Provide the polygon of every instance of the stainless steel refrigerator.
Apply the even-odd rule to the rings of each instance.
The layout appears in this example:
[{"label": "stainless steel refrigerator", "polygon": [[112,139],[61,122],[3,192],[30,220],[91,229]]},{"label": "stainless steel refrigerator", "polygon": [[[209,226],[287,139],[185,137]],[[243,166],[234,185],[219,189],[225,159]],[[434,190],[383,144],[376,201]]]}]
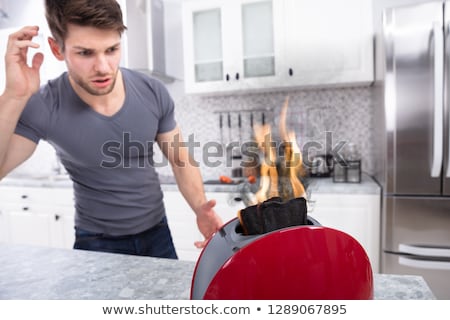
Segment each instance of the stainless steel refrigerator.
[{"label": "stainless steel refrigerator", "polygon": [[376,138],[383,140],[382,147],[378,153],[382,165],[377,177],[383,188],[382,209],[382,246],[381,272],[386,273],[422,275],[438,299],[450,299],[450,111],[450,2],[435,2],[384,9],[382,17],[382,39],[384,68],[382,115],[378,118]]}]

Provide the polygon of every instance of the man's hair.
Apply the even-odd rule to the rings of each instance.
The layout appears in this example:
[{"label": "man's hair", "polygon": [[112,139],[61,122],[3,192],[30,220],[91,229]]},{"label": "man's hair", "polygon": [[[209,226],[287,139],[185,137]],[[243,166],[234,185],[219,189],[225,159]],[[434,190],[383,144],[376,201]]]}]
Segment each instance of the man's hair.
[{"label": "man's hair", "polygon": [[116,0],[45,0],[46,12],[46,17],[50,31],[63,50],[64,48],[64,42],[67,37],[68,29],[68,24],[72,24],[80,26],[88,26],[108,30],[115,30],[122,34],[126,28],[123,22],[122,12],[120,6]]}]

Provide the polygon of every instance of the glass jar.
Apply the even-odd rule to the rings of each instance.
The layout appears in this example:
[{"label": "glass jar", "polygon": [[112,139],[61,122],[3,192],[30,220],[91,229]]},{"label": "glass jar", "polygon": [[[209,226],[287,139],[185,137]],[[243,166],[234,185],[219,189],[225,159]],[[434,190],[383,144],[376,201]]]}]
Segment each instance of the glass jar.
[{"label": "glass jar", "polygon": [[356,183],[360,183],[361,181],[361,160],[347,160],[347,174],[346,178],[347,182]]},{"label": "glass jar", "polygon": [[347,180],[347,173],[346,162],[341,159],[341,160],[334,159],[334,163],[333,168],[334,166],[333,173],[333,182],[346,182]]},{"label": "glass jar", "polygon": [[361,158],[356,146],[354,143],[349,143],[347,147],[346,158],[346,166],[347,164],[346,171],[347,169],[346,180],[347,182],[356,183],[360,183],[361,181]]}]

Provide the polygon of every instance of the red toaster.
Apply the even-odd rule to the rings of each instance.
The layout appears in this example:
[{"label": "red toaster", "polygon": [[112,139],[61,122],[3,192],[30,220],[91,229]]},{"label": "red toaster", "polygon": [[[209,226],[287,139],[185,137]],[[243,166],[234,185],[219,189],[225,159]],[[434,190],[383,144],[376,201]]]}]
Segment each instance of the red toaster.
[{"label": "red toaster", "polygon": [[308,216],[308,225],[289,227],[273,231],[265,234],[249,236],[243,235],[239,220],[235,218],[224,225],[208,242],[197,261],[192,280],[190,299],[236,300],[340,300],[373,299],[373,274],[369,259],[363,247],[351,236],[339,230],[322,226],[315,220]]}]

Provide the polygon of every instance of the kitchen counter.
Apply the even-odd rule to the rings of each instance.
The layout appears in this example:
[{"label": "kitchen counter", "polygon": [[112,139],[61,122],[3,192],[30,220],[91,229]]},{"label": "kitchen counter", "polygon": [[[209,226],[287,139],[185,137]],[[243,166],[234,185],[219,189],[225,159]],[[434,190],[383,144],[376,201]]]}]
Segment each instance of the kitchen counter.
[{"label": "kitchen counter", "polygon": [[[106,299],[132,299],[137,300],[144,299],[148,300],[165,299],[170,300],[189,299],[191,280],[195,266],[193,262],[162,259],[76,250],[0,244],[0,299],[42,299],[46,300],[61,299]],[[374,281],[375,290],[374,299],[436,299],[421,276],[374,274]]]}]

